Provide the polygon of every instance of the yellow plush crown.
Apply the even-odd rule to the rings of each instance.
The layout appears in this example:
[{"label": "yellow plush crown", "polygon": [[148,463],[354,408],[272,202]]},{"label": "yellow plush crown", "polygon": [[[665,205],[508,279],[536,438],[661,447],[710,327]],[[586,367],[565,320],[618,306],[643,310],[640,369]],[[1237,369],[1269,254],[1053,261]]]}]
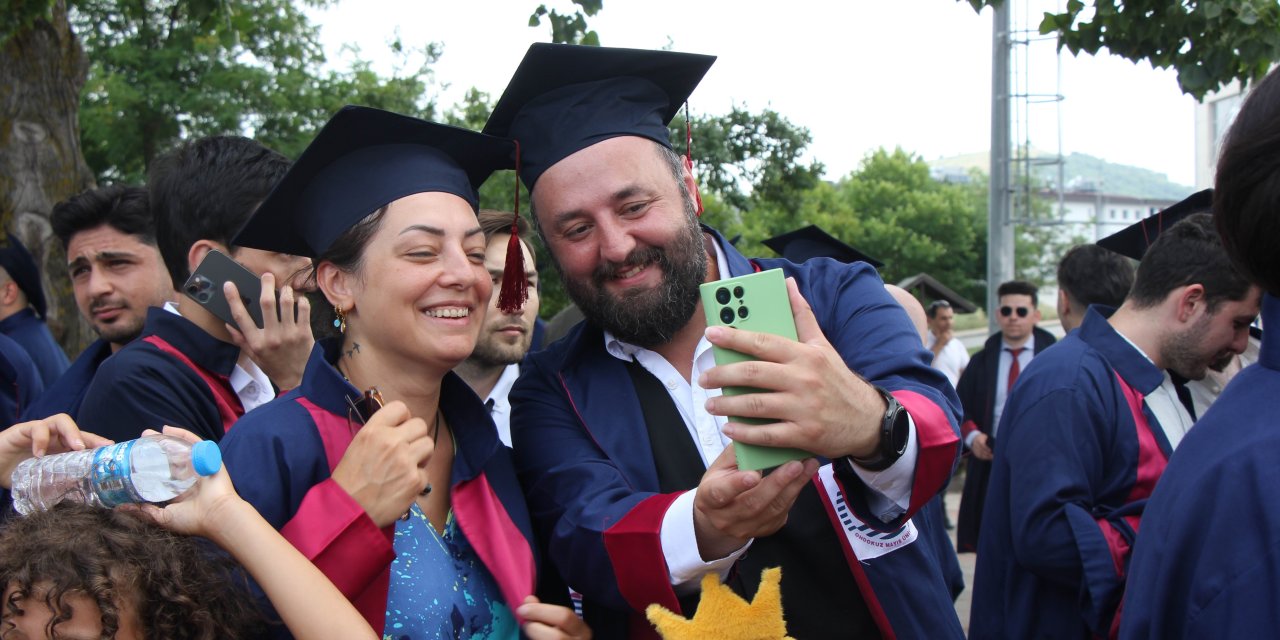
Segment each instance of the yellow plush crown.
[{"label": "yellow plush crown", "polygon": [[780,589],[781,569],[774,567],[763,571],[759,589],[750,604],[719,582],[715,574],[707,574],[702,581],[702,596],[694,617],[687,619],[656,604],[648,606],[645,614],[664,640],[794,640],[787,636],[783,614]]}]

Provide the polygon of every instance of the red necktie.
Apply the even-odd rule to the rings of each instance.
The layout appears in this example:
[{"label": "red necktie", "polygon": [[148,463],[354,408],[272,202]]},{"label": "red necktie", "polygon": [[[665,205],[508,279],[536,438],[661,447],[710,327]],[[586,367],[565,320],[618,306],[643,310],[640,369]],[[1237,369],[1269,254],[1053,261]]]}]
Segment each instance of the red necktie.
[{"label": "red necktie", "polygon": [[1020,373],[1020,367],[1019,356],[1026,348],[1005,348],[1012,354],[1012,361],[1009,370],[1007,384],[1007,391],[1011,391]]}]

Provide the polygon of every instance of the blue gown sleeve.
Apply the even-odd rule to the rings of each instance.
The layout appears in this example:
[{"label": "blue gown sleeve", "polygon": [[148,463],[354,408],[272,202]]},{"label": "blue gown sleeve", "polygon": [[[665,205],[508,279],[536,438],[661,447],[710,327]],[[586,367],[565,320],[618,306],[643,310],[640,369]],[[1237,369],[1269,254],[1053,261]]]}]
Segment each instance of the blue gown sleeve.
[{"label": "blue gown sleeve", "polygon": [[[1027,407],[1016,406],[1016,398],[1037,397],[1032,392],[1018,394],[1002,420],[1002,453],[996,461],[1008,469],[1009,504],[1007,514],[984,516],[984,531],[988,519],[1007,522],[1012,536],[1014,556],[1019,564],[1045,581],[1079,590],[1080,605],[1087,622],[1096,634],[1106,636],[1123,589],[1125,567],[1134,535],[1125,518],[1133,514],[1124,510],[1109,511],[1098,504],[1097,493],[1106,483],[1106,451],[1113,445],[1107,434],[1115,430],[1099,407],[1076,388],[1060,388],[1046,393]],[[987,510],[1003,507],[988,501]]]}]

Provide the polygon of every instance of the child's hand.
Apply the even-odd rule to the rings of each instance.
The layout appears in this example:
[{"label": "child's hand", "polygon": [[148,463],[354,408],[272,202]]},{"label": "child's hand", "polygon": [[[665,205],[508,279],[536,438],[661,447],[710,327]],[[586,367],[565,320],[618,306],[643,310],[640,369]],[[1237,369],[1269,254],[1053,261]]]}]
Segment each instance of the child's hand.
[{"label": "child's hand", "polygon": [[[163,508],[151,504],[137,505],[141,510],[162,526],[177,533],[207,537],[216,540],[220,532],[216,530],[217,525],[231,521],[225,515],[231,509],[247,506],[237,493],[224,466],[213,476],[199,477],[193,487]],[[179,438],[194,444],[202,440],[187,430],[165,425],[162,434]],[[154,430],[146,430],[143,435],[157,435]]]}]

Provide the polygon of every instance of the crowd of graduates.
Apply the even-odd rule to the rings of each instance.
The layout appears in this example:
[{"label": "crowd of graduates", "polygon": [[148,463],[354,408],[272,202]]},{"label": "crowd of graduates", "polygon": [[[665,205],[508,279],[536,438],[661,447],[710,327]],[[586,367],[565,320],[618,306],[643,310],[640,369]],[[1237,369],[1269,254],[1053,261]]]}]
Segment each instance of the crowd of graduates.
[{"label": "crowd of graduates", "polygon": [[[293,162],[247,137],[216,136],[187,141],[153,161],[146,185],[96,188],[58,205],[52,216],[80,312],[100,339],[68,363],[42,323],[45,305],[34,263],[13,237],[0,253],[0,412],[0,487],[20,460],[163,432],[219,442],[225,468],[171,504],[105,508],[67,503],[24,518],[9,514],[0,532],[0,638],[658,638],[644,614],[652,604],[691,617],[708,574],[749,600],[773,566],[790,638],[962,638],[966,633],[952,602],[964,587],[939,500],[959,461],[968,456],[960,550],[977,552],[971,638],[1214,637],[1265,635],[1275,624],[1277,520],[1265,507],[1275,486],[1266,408],[1274,402],[1276,352],[1265,333],[1257,362],[1197,406],[1186,386],[1243,353],[1254,316],[1273,317],[1280,283],[1271,242],[1280,205],[1280,82],[1273,73],[1252,91],[1226,141],[1209,215],[1162,214],[1141,223],[1137,270],[1098,247],[1072,252],[1060,271],[1065,339],[1037,334],[1038,290],[1022,282],[1000,286],[1000,332],[971,361],[952,344],[948,304],[922,305],[856,257],[747,258],[700,218],[695,169],[669,139],[668,126],[715,58],[674,52],[538,44],[530,48],[481,133],[356,105],[339,110]],[[531,221],[583,321],[543,344],[534,338],[539,284],[528,223],[519,212],[480,211],[476,189],[500,169],[514,169],[531,196]],[[708,324],[700,284],[780,269],[797,339]],[[807,453],[765,472],[738,468],[740,446],[796,448]],[[1133,281],[1109,307],[1094,294],[1106,271]],[[722,349],[748,356],[717,364]]]}]

